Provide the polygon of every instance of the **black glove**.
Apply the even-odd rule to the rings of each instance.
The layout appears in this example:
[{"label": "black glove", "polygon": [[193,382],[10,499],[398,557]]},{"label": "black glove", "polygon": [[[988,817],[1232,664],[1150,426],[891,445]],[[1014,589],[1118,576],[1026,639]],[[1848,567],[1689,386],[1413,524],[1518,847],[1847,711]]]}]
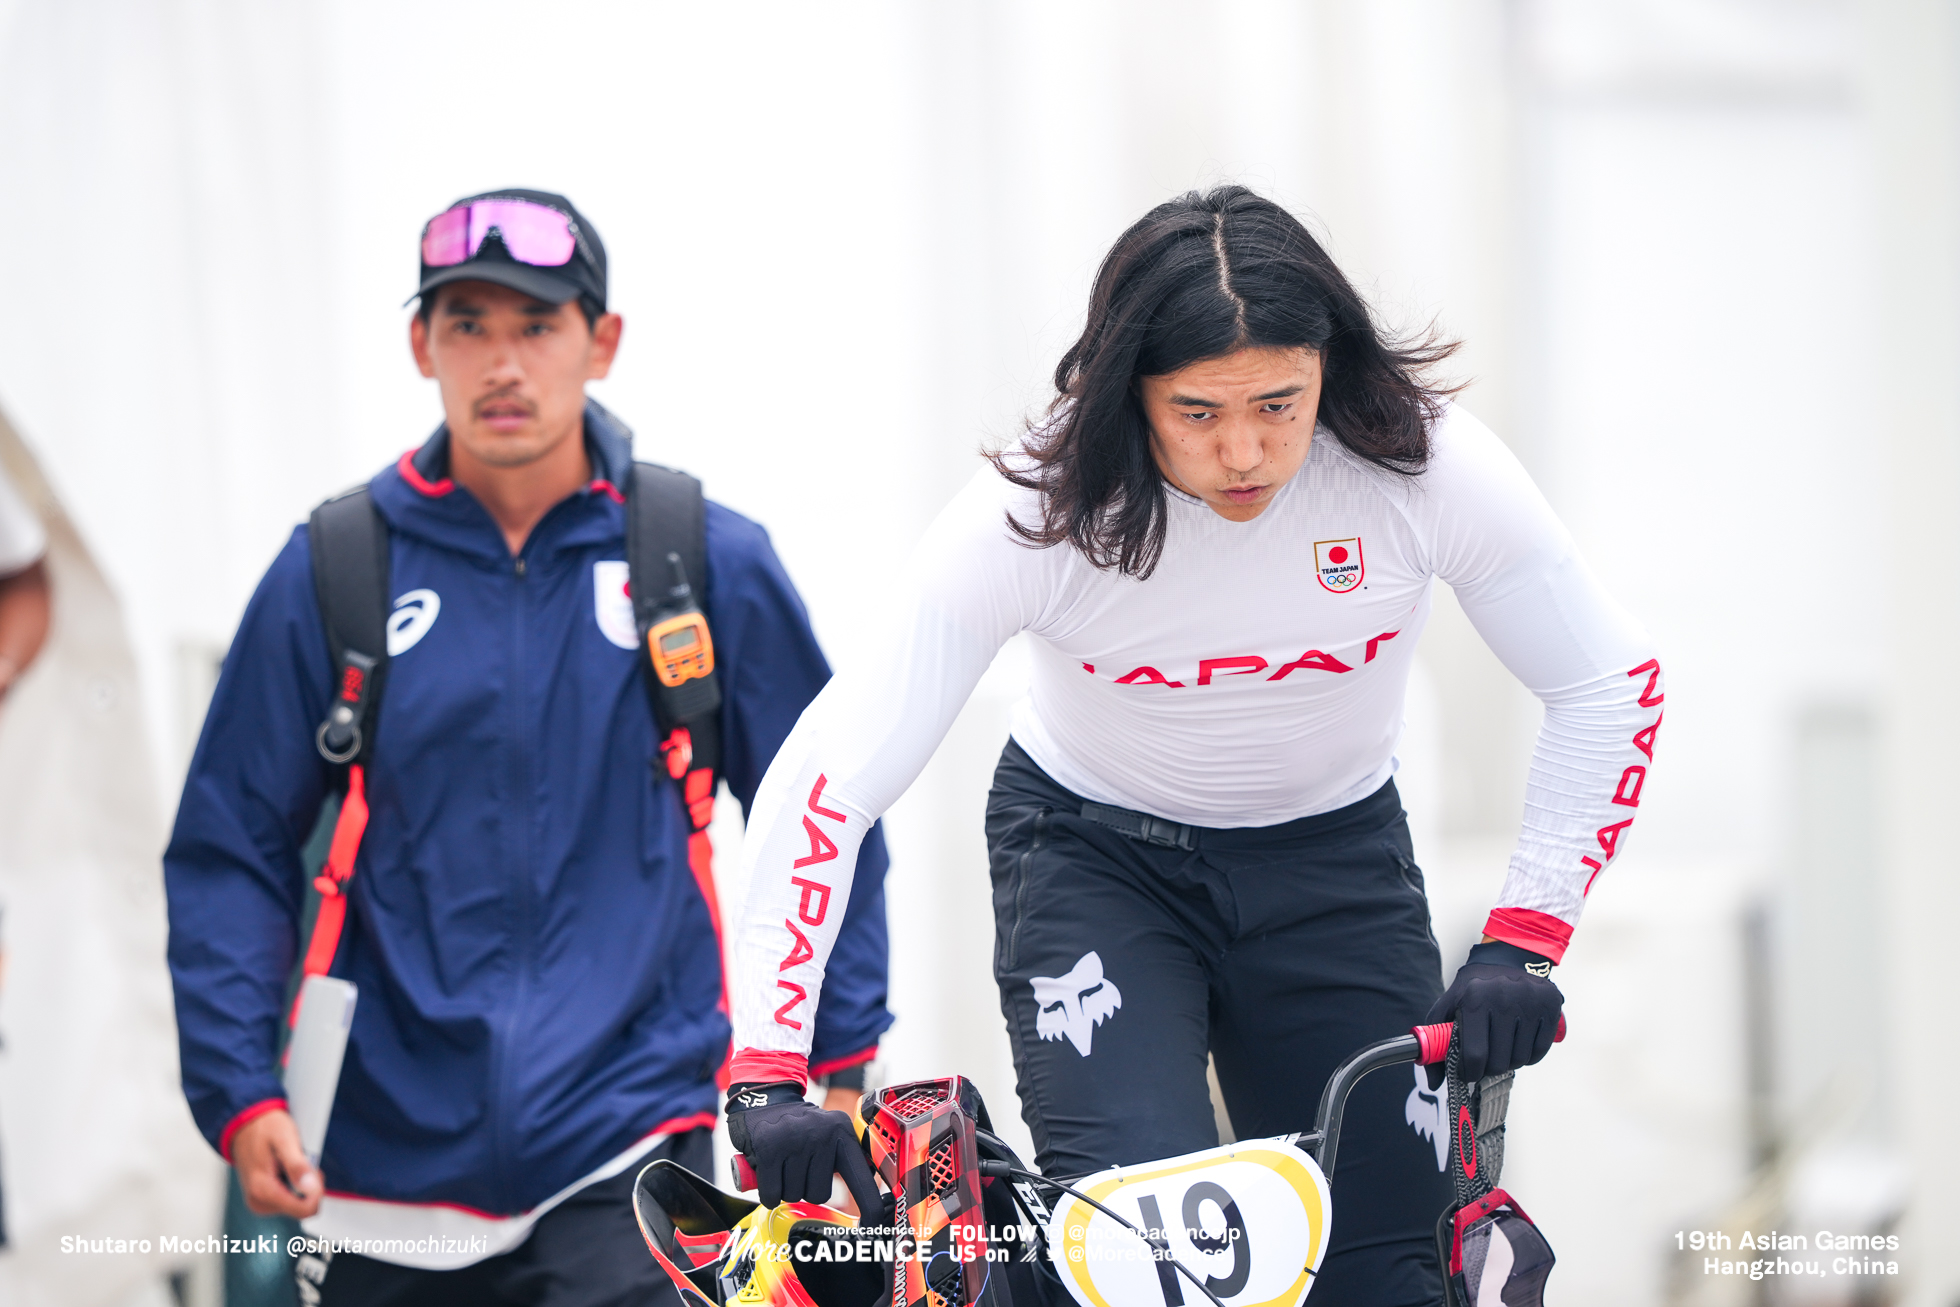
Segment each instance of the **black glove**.
[{"label": "black glove", "polygon": [[[1460,1079],[1471,1082],[1540,1061],[1553,1045],[1564,996],[1548,977],[1553,964],[1546,957],[1504,942],[1486,942],[1474,946],[1449,988],[1428,1011],[1424,1025],[1455,1020],[1458,1026]],[[1432,1088],[1440,1086],[1443,1067],[1439,1064],[1430,1068]]]},{"label": "black glove", "polygon": [[766,1208],[797,1200],[828,1204],[832,1192],[832,1174],[841,1174],[861,1213],[879,1213],[881,1198],[873,1172],[847,1113],[824,1110],[806,1101],[798,1085],[786,1083],[766,1085],[732,1085],[727,1106],[730,1141],[746,1157],[756,1174],[760,1201]]}]

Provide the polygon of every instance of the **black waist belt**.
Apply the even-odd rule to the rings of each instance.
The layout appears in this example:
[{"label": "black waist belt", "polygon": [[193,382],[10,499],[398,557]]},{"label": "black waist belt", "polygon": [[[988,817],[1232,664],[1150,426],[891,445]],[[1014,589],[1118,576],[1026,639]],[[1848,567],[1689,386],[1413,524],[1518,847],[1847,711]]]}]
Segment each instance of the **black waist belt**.
[{"label": "black waist belt", "polygon": [[1084,818],[1114,830],[1130,838],[1159,847],[1192,850],[1195,846],[1194,827],[1175,823],[1144,813],[1092,802],[1082,804],[1081,814]]}]

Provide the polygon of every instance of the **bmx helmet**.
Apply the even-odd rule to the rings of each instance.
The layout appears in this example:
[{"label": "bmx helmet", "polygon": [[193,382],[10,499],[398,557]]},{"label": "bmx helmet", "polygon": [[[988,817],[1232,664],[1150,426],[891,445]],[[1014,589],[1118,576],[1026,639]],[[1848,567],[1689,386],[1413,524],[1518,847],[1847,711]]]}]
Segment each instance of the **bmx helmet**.
[{"label": "bmx helmet", "polygon": [[798,1202],[767,1209],[759,1207],[735,1227],[716,1268],[716,1277],[729,1307],[861,1307],[875,1301],[889,1282],[890,1260],[878,1264],[875,1243],[859,1239],[854,1217],[823,1205]]},{"label": "bmx helmet", "polygon": [[971,1083],[958,1076],[879,1089],[861,1099],[854,1123],[895,1203],[892,1230],[863,1227],[848,1213],[819,1204],[790,1202],[771,1209],[722,1191],[669,1159],[656,1160],[639,1173],[633,1196],[635,1215],[648,1249],[670,1277],[687,1307],[978,1307],[987,1281],[987,1240],[983,1218],[976,1131],[991,1128],[984,1106]]},{"label": "bmx helmet", "polygon": [[976,1129],[991,1129],[977,1089],[962,1076],[899,1084],[872,1092],[860,1100],[859,1114],[874,1167],[899,1201],[894,1224],[909,1228],[908,1246],[914,1251],[893,1271],[891,1307],[977,1307],[988,1279],[987,1234],[983,1216]]},{"label": "bmx helmet", "polygon": [[865,1307],[889,1294],[893,1278],[890,1245],[881,1248],[863,1235],[850,1214],[817,1203],[786,1203],[772,1209],[723,1192],[670,1160],[660,1159],[641,1171],[634,1190],[634,1213],[650,1252],[669,1276],[687,1307]]}]

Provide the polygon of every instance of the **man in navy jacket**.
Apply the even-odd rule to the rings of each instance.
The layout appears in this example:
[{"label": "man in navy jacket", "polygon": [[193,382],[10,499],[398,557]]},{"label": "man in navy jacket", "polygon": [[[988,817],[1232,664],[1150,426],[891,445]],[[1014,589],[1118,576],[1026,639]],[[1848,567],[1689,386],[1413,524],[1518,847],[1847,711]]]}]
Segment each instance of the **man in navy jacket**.
[{"label": "man in navy jacket", "polygon": [[[418,365],[439,383],[447,422],[369,486],[391,541],[389,668],[365,785],[370,814],[332,974],[356,983],[360,995],[319,1175],[307,1162],[283,1097],[278,1053],[307,890],[301,852],[334,777],[313,742],[334,681],[305,529],[296,530],[253,596],[228,656],[190,771],[165,863],[184,1086],[198,1126],[235,1167],[253,1210],[306,1217],[310,1234],[381,1241],[373,1255],[302,1258],[301,1291],[307,1301],[603,1303],[665,1289],[637,1240],[625,1197],[638,1162],[659,1149],[702,1171],[729,1037],[718,936],[688,861],[689,824],[677,786],[656,770],[659,742],[622,588],[629,434],[582,391],[610,368],[622,321],[606,311],[604,247],[565,199],[509,190],[458,202],[424,232],[422,300],[410,334]],[[746,810],[776,749],[830,674],[800,601],[760,526],[712,502],[706,516],[707,575],[694,583],[711,628],[722,691],[723,774]],[[867,1060],[886,1026],[885,849],[868,840],[820,1010],[815,1061],[834,1070]]]}]

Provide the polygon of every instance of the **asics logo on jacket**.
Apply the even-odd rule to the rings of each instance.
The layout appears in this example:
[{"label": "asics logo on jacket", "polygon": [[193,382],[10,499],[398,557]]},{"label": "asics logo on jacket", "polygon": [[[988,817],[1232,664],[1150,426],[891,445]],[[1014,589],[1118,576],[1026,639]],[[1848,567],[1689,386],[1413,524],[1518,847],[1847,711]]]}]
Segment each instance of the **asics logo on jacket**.
[{"label": "asics logo on jacket", "polygon": [[403,654],[416,645],[432,627],[440,613],[441,599],[434,590],[424,588],[409,591],[396,599],[386,625],[387,652],[390,658]]}]

